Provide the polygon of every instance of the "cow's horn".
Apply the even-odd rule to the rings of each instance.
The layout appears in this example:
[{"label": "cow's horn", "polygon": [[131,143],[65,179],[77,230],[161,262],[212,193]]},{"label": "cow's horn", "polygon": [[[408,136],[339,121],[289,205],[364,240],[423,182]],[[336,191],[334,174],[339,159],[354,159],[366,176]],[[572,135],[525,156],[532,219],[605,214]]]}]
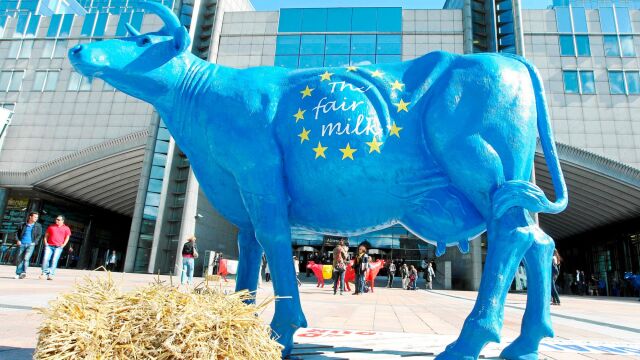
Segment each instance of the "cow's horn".
[{"label": "cow's horn", "polygon": [[125,26],[128,32],[133,36],[138,36],[142,34],[137,30],[129,23],[125,23]]},{"label": "cow's horn", "polygon": [[166,29],[168,33],[173,34],[175,29],[181,27],[181,25],[178,19],[174,13],[167,7],[159,3],[148,1],[140,3],[141,7],[157,15],[165,24]]}]

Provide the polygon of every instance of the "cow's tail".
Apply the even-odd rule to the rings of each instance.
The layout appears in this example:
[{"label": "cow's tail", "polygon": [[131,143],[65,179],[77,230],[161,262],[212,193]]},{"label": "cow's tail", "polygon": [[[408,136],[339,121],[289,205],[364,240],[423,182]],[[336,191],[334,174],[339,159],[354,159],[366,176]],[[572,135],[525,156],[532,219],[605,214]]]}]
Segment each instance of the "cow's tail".
[{"label": "cow's tail", "polygon": [[501,217],[509,208],[517,206],[525,208],[532,212],[559,213],[566,208],[568,200],[567,187],[562,172],[553,136],[542,82],[537,69],[525,59],[517,55],[503,54],[522,63],[527,69],[530,75],[536,100],[537,120],[537,127],[541,145],[551,178],[556,196],[556,200],[552,203],[539,187],[528,181],[515,180],[506,182],[496,191],[493,197],[493,213],[496,218]]}]

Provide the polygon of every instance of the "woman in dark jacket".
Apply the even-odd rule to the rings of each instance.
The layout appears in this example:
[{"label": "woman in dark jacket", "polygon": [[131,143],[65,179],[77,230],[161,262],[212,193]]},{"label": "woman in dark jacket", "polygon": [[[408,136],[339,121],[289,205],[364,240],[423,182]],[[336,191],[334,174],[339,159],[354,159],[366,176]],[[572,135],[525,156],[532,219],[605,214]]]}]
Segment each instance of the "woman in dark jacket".
[{"label": "woman in dark jacket", "polygon": [[190,236],[187,241],[183,246],[182,251],[182,265],[183,263],[181,278],[181,284],[184,285],[187,281],[191,286],[193,283],[194,259],[198,257],[197,249],[195,244],[196,238],[195,236]]}]

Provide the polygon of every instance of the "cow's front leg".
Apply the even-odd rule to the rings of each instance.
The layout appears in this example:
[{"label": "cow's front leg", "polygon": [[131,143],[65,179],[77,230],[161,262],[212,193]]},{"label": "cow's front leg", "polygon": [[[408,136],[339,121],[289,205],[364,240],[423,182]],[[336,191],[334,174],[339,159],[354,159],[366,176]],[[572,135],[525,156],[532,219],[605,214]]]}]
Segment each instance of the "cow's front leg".
[{"label": "cow's front leg", "polygon": [[242,192],[243,199],[254,226],[257,240],[265,251],[274,286],[274,292],[277,297],[275,303],[275,312],[271,325],[274,336],[284,347],[283,356],[288,355],[293,347],[293,337],[296,330],[301,327],[306,327],[307,323],[301,307],[292,256],[291,239],[284,188],[281,183],[268,187],[269,192],[260,193],[250,192]]},{"label": "cow's front leg", "polygon": [[531,229],[536,225],[523,208],[512,208],[503,217],[489,222],[488,233],[488,251],[480,287],[475,305],[472,311],[465,321],[462,331],[457,340],[448,346],[445,351],[437,356],[437,360],[462,360],[477,359],[483,347],[489,342],[499,342],[504,313],[504,304],[508,290],[518,265],[533,241]]},{"label": "cow's front leg", "polygon": [[[257,242],[253,228],[241,228],[238,235],[239,261],[236,279],[236,291],[247,290],[254,294],[257,288],[258,280],[260,272],[263,250],[259,243]],[[255,296],[250,302],[255,302]]]},{"label": "cow's front leg", "polygon": [[529,250],[525,253],[524,260],[527,272],[527,304],[522,323],[520,336],[501,352],[501,358],[512,360],[537,360],[539,343],[545,337],[553,337],[554,333],[551,326],[550,307],[552,277],[551,272],[553,252],[555,245],[552,239],[540,229],[536,228],[532,233],[535,239]]}]

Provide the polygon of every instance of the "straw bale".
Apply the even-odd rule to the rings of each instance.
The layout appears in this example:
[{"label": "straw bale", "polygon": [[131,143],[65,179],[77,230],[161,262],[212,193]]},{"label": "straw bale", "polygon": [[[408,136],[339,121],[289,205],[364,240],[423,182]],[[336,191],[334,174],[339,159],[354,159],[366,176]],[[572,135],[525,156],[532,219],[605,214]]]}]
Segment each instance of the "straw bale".
[{"label": "straw bale", "polygon": [[41,360],[84,359],[92,360],[113,359],[257,359],[280,359],[282,347],[271,337],[271,329],[256,316],[274,299],[269,299],[258,305],[248,305],[243,302],[252,296],[246,291],[229,294],[205,286],[186,292],[159,282],[129,292],[123,293],[110,277],[106,278],[87,278],[70,293],[64,294],[49,304],[49,308],[39,309],[45,318],[40,328],[34,359]]}]

